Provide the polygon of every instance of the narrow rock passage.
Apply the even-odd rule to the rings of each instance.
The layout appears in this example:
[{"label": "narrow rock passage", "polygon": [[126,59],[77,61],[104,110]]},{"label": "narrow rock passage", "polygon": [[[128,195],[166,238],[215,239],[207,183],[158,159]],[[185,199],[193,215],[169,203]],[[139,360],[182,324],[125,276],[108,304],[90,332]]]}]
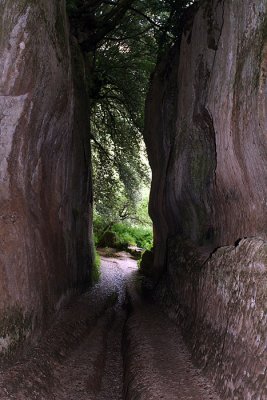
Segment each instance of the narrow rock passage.
[{"label": "narrow rock passage", "polygon": [[[77,400],[103,400],[164,399],[197,400],[218,399],[207,382],[191,364],[190,358],[182,339],[174,324],[154,305],[145,302],[136,289],[137,274],[136,263],[125,253],[118,253],[113,258],[102,257],[102,273],[100,282],[86,294],[79,297],[59,314],[57,320],[38,346],[22,359],[7,368],[2,367],[0,381],[0,399]],[[131,312],[129,317],[125,305],[130,301]],[[122,341],[124,345],[124,361],[122,353]]]},{"label": "narrow rock passage", "polygon": [[55,399],[60,400],[86,400],[90,399],[101,400],[119,400],[123,398],[123,360],[121,348],[123,327],[127,316],[124,307],[125,301],[126,285],[130,275],[136,270],[136,262],[128,257],[125,253],[119,253],[116,258],[110,258],[102,257],[101,268],[101,278],[100,283],[95,286],[90,294],[94,293],[95,299],[105,296],[110,297],[110,305],[107,309],[98,319],[96,324],[86,338],[63,364],[59,365],[55,373],[56,378],[59,383],[59,387],[55,395]]},{"label": "narrow rock passage", "polygon": [[218,396],[207,380],[192,364],[189,353],[182,338],[180,331],[158,307],[148,302],[144,302],[136,291],[135,286],[129,289],[131,298],[131,302],[133,309],[132,314],[127,322],[126,331],[125,346],[127,349],[125,367],[125,386],[127,387],[126,400],[138,399],[143,400],[155,400],[159,399],[174,400],[219,400]]}]

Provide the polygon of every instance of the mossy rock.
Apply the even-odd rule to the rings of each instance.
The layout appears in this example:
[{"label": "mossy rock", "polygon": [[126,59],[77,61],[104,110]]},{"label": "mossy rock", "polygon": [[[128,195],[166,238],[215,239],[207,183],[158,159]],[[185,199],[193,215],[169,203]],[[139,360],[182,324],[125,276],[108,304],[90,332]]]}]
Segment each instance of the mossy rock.
[{"label": "mossy rock", "polygon": [[20,307],[17,306],[12,308],[8,309],[0,315],[0,358],[8,356],[14,353],[25,341],[30,334],[32,330],[32,322],[33,316],[29,313],[24,313]]},{"label": "mossy rock", "polygon": [[98,247],[106,247],[117,248],[119,243],[118,237],[115,232],[110,231],[106,231],[101,238],[98,244]]}]

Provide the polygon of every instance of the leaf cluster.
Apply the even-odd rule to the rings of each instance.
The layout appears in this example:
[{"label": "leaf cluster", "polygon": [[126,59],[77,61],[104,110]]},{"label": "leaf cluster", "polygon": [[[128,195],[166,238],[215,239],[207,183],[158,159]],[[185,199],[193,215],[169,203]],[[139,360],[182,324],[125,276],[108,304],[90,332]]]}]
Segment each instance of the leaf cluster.
[{"label": "leaf cluster", "polygon": [[145,158],[144,144],[142,139],[144,119],[144,104],[151,73],[162,56],[181,34],[184,14],[193,1],[185,0],[67,0],[67,8],[70,18],[72,34],[76,36],[87,61],[88,71],[88,89],[90,100],[91,128],[91,135],[93,151],[94,195],[96,211],[108,221],[114,220],[115,216],[121,220],[125,220],[136,213],[136,207],[140,198],[140,188],[148,184],[150,175]]}]

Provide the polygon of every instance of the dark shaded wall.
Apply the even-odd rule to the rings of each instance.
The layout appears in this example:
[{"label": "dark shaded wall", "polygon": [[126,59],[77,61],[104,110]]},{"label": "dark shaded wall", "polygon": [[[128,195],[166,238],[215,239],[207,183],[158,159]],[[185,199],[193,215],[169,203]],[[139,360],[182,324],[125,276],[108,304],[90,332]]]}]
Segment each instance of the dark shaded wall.
[{"label": "dark shaded wall", "polygon": [[240,400],[267,399],[267,349],[266,345],[267,265],[267,201],[267,32],[267,3],[263,0],[255,2],[251,0],[213,0],[202,3],[193,20],[188,20],[181,42],[175,46],[157,68],[152,79],[146,106],[146,120],[145,139],[153,175],[150,202],[150,212],[153,219],[155,234],[154,265],[155,299],[160,299],[171,317],[180,325],[196,362],[210,378],[225,400],[235,399]]},{"label": "dark shaded wall", "polygon": [[91,217],[90,152],[88,137],[88,111],[86,105],[83,59],[76,44],[70,44],[64,1],[41,0],[36,2],[5,0],[0,5],[1,24],[0,31],[0,352],[5,352],[30,335],[32,331],[37,332],[69,293],[88,283],[91,254],[89,242]]},{"label": "dark shaded wall", "polygon": [[266,112],[266,54],[267,39],[266,4],[263,0],[256,3],[250,0],[244,1],[215,1],[205,3],[197,13],[191,25],[188,24],[180,45],[176,45],[158,67],[153,77],[147,101],[145,138],[153,174],[150,208],[155,228],[156,252],[155,262],[159,269],[164,265],[165,256],[166,238],[177,234],[194,242],[198,245],[207,245],[212,248],[222,245],[234,243],[238,238],[255,235],[266,236],[267,224],[266,202],[267,194],[266,131],[267,127]]},{"label": "dark shaded wall", "polygon": [[237,246],[225,246],[220,248],[210,257],[190,243],[175,237],[169,241],[167,271],[159,283],[155,292],[156,298],[160,300],[169,316],[180,326],[196,363],[210,379],[214,384],[220,394],[222,399],[233,400],[267,399],[267,345],[266,341],[267,329],[267,315],[266,311],[267,299],[267,243],[263,239],[257,238],[242,239]]}]

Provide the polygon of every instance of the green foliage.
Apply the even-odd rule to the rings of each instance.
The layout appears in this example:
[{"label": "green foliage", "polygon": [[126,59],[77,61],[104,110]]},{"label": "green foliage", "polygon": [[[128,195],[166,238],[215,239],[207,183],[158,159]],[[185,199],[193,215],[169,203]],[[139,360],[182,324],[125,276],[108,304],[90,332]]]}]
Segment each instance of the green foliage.
[{"label": "green foliage", "polygon": [[77,0],[66,0],[66,6],[68,15],[73,15],[78,12],[78,10],[81,5],[81,1]]},{"label": "green foliage", "polygon": [[[114,208],[114,203],[113,207],[107,208],[107,212],[102,213],[95,209],[94,212],[94,229],[95,243],[99,243],[105,232],[112,230],[113,225],[122,224],[129,227],[136,227],[140,226],[147,229],[151,231],[152,222],[148,214],[148,189],[143,189],[141,193],[141,199],[132,207],[126,203],[121,203],[121,207],[124,204],[124,208],[122,213],[119,209]],[[128,241],[130,245],[131,243],[130,237]],[[135,239],[133,243],[136,243]]]},{"label": "green foliage", "polygon": [[[126,210],[132,213],[140,196],[140,187],[149,183],[149,170],[147,165],[142,136],[144,116],[144,103],[150,74],[155,64],[155,56],[146,50],[147,44],[133,39],[127,39],[123,41],[107,39],[106,43],[98,49],[95,64],[95,83],[92,89],[92,116],[91,120],[92,134],[95,208],[102,215],[109,219],[111,208],[113,213],[123,216]],[[113,32],[114,39],[128,34],[120,27],[119,31]],[[128,21],[132,26],[132,30],[137,29],[133,21]]]},{"label": "green foliage", "polygon": [[140,202],[142,198],[142,188],[149,185],[150,173],[146,159],[145,148],[143,141],[145,99],[151,75],[157,63],[168,49],[181,35],[183,24],[183,14],[194,1],[186,0],[129,0],[107,1],[67,0],[67,10],[70,18],[71,32],[76,38],[84,55],[86,67],[90,114],[92,149],[95,220],[95,233],[97,241],[106,230],[116,227],[120,243],[136,244],[146,248],[152,240],[144,238],[146,233],[137,232],[138,228],[132,224],[147,224],[151,232],[145,204],[140,209]]},{"label": "green foliage", "polygon": [[120,245],[124,246],[127,245],[133,246],[137,246],[144,249],[148,249],[152,247],[152,231],[151,227],[132,226],[125,224],[119,223],[121,224],[116,224],[112,226],[112,231],[116,233],[119,241]]},{"label": "green foliage", "polygon": [[[116,238],[116,243],[113,241],[111,246],[114,246],[119,249],[126,249],[130,246],[136,246],[145,249],[151,249],[152,245],[152,228],[150,227],[136,226],[132,226],[126,223],[119,223],[111,226],[109,230],[104,233],[112,232]],[[96,244],[101,243],[101,235],[98,231],[99,236],[97,236],[97,240]],[[98,229],[103,228],[99,222]]]},{"label": "green foliage", "polygon": [[91,273],[91,279],[93,284],[97,283],[99,281],[101,272],[100,273],[100,268],[101,262],[100,257],[96,249],[94,244],[93,251],[93,261]]},{"label": "green foliage", "polygon": [[152,222],[150,217],[148,213],[149,193],[149,188],[145,188],[141,193],[141,199],[137,205],[136,208],[136,212],[137,218],[129,219],[129,220],[134,222],[134,221],[138,224],[146,227],[150,227],[152,226]]},{"label": "green foliage", "polygon": [[[150,249],[152,246],[152,241],[153,237],[152,232],[152,224],[148,212],[148,194],[146,190],[143,194],[143,198],[137,203],[135,213],[128,216],[128,219],[122,220],[115,214],[108,220],[100,214],[96,212],[94,214],[94,232],[96,245],[100,244],[103,237],[108,237],[104,233],[112,232],[115,236],[115,240],[116,244],[112,244],[116,247],[127,249],[128,246],[136,246],[145,249]],[[114,235],[113,237],[112,242],[114,242]],[[111,239],[112,235],[110,235]]]}]

